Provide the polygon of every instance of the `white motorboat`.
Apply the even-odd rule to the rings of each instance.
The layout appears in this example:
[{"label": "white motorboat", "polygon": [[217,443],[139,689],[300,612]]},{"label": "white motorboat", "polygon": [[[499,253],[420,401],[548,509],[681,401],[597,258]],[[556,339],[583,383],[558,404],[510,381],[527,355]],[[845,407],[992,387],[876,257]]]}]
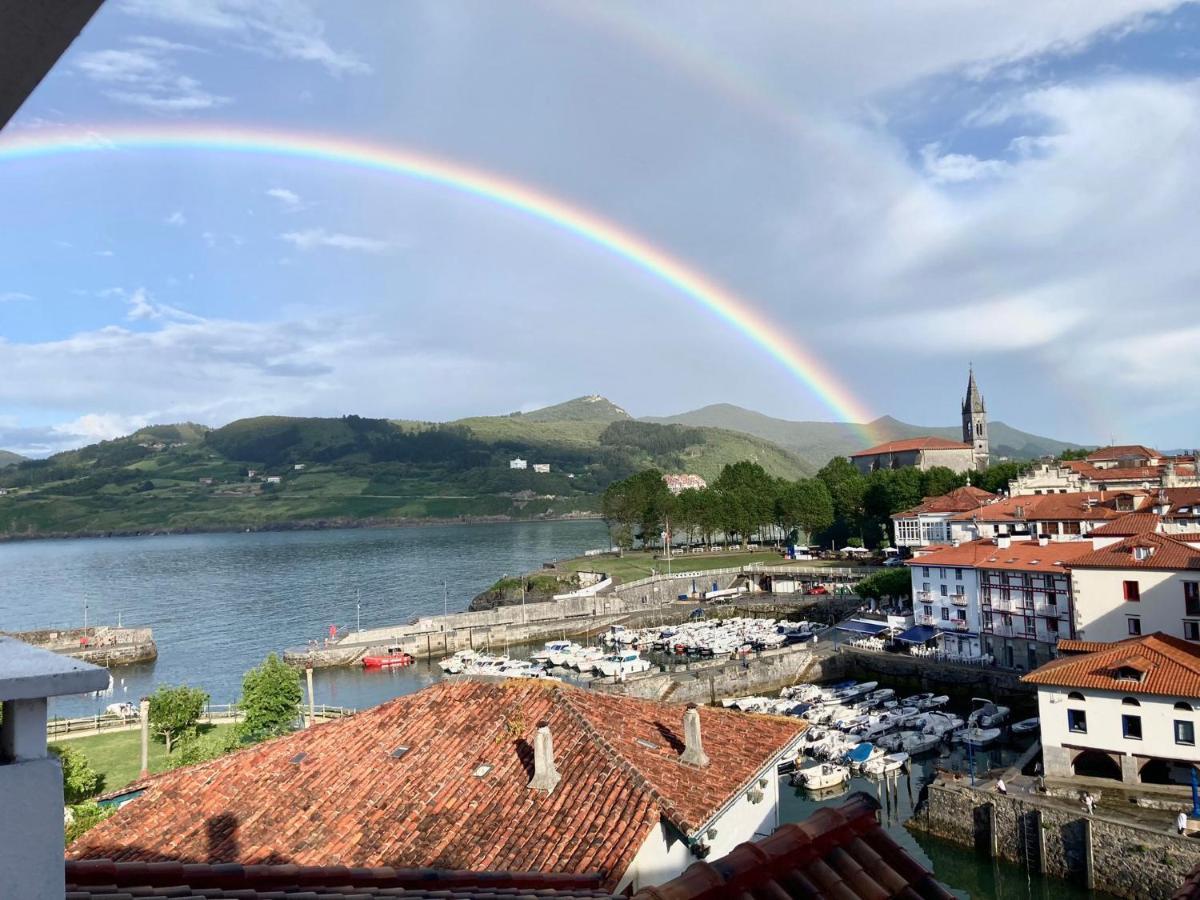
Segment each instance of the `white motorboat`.
[{"label": "white motorboat", "polygon": [[943,737],[937,734],[915,731],[903,731],[892,737],[897,738],[888,748],[894,752],[903,751],[911,756],[931,751],[935,749],[942,743]]},{"label": "white motorboat", "polygon": [[1014,734],[1030,734],[1038,731],[1040,726],[1039,718],[1035,717],[1023,720],[1012,725],[1011,729]]},{"label": "white motorboat", "polygon": [[932,712],[926,714],[923,719],[924,724],[922,728],[923,732],[936,735],[941,738],[963,728],[965,724],[961,717],[948,713]]},{"label": "white motorboat", "polygon": [[954,733],[952,740],[976,747],[982,747],[992,743],[1001,736],[1001,730],[997,728],[984,728],[974,726],[963,729]]},{"label": "white motorboat", "polygon": [[548,664],[552,666],[562,666],[576,653],[582,649],[576,642],[564,640],[545,642],[543,649],[530,655],[530,660],[536,663]]},{"label": "white motorboat", "polygon": [[845,766],[831,763],[822,763],[797,770],[794,774],[794,782],[810,790],[819,790],[838,786],[845,783],[850,777],[849,769]]},{"label": "white motorboat", "polygon": [[648,671],[651,667],[651,663],[647,660],[641,658],[637,651],[631,650],[625,650],[606,657],[600,660],[597,667],[601,675],[608,677],[620,676]]},{"label": "white motorboat", "polygon": [[1009,718],[1010,708],[1003,706],[999,706],[990,700],[982,698],[973,698],[972,702],[977,705],[967,718],[967,725],[987,729],[994,728],[1003,724]]},{"label": "white motorboat", "polygon": [[606,655],[606,651],[602,647],[589,646],[583,647],[567,659],[566,666],[582,671],[591,671],[596,663]]},{"label": "white motorboat", "polygon": [[476,659],[478,655],[476,651],[471,649],[458,650],[450,656],[440,660],[438,664],[442,671],[448,674],[459,674],[465,670],[472,661]]},{"label": "white motorboat", "polygon": [[870,759],[861,767],[866,774],[874,776],[880,776],[898,770],[908,762],[909,754],[905,752],[897,752]]}]

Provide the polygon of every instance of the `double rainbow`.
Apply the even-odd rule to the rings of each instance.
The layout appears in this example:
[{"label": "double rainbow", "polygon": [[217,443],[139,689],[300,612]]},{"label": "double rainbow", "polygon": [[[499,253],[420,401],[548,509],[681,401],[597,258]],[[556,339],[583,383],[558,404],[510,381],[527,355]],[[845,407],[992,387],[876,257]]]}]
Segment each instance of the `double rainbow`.
[{"label": "double rainbow", "polygon": [[0,161],[10,165],[31,158],[139,150],[194,150],[305,159],[400,175],[440,186],[519,212],[604,249],[668,285],[706,309],[768,353],[812,392],[839,420],[853,424],[867,443],[874,442],[865,424],[873,416],[810,351],[755,309],[753,305],[692,267],[634,233],[598,215],[534,188],[491,172],[404,149],[320,135],[222,125],[188,125],[106,126],[95,130],[39,131],[7,136],[0,141]]}]

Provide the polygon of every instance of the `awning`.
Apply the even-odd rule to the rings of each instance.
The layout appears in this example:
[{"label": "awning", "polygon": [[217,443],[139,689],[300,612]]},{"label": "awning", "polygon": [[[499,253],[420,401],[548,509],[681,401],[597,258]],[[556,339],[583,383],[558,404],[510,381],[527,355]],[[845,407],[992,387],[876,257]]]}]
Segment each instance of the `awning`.
[{"label": "awning", "polygon": [[942,632],[934,626],[922,625],[917,625],[909,628],[896,637],[896,640],[903,642],[916,644],[926,642],[935,638]]},{"label": "awning", "polygon": [[846,631],[865,635],[874,636],[888,629],[888,626],[885,624],[855,620],[848,620],[841,623],[836,626],[838,630]]}]

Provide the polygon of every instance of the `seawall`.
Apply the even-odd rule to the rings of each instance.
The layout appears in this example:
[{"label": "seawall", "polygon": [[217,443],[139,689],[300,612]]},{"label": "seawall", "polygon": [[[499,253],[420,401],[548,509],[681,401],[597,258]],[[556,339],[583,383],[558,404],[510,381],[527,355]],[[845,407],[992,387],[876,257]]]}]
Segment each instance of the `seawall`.
[{"label": "seawall", "polygon": [[1016,791],[1006,796],[999,795],[990,781],[976,787],[940,778],[929,785],[921,811],[909,823],[909,827],[976,849],[983,856],[999,857],[1041,873],[1132,900],[1157,900],[1171,897],[1192,868],[1200,864],[1200,840],[1179,836],[1170,827],[1173,816],[1162,812],[1160,827],[1153,827],[1122,817],[1119,811],[1086,815],[1078,802]]},{"label": "seawall", "polygon": [[57,630],[48,629],[13,633],[7,635],[36,647],[98,665],[110,667],[154,660],[157,656],[157,648],[151,628],[128,628],[104,626],[94,626],[86,628]]}]

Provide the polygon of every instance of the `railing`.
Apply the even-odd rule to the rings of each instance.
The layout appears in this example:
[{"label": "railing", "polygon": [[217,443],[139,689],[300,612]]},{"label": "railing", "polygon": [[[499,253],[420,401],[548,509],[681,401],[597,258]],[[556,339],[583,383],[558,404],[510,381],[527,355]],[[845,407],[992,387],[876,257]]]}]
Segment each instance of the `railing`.
[{"label": "railing", "polygon": [[968,598],[964,595],[954,595],[951,599],[952,605],[959,607],[968,607]]},{"label": "railing", "polygon": [[937,625],[937,619],[932,615],[922,615],[915,617],[918,624],[932,626]]},{"label": "railing", "polygon": [[[107,713],[91,716],[68,718],[52,718],[47,721],[47,735],[48,739],[76,734],[126,731],[140,728],[140,721],[136,711],[131,717]],[[218,722],[237,722],[243,718],[237,704],[208,704],[198,722],[205,724],[214,724]],[[318,704],[313,708],[316,720],[325,720],[338,718],[357,712],[354,708]],[[308,705],[301,707],[301,715],[306,718],[309,713]]]}]

